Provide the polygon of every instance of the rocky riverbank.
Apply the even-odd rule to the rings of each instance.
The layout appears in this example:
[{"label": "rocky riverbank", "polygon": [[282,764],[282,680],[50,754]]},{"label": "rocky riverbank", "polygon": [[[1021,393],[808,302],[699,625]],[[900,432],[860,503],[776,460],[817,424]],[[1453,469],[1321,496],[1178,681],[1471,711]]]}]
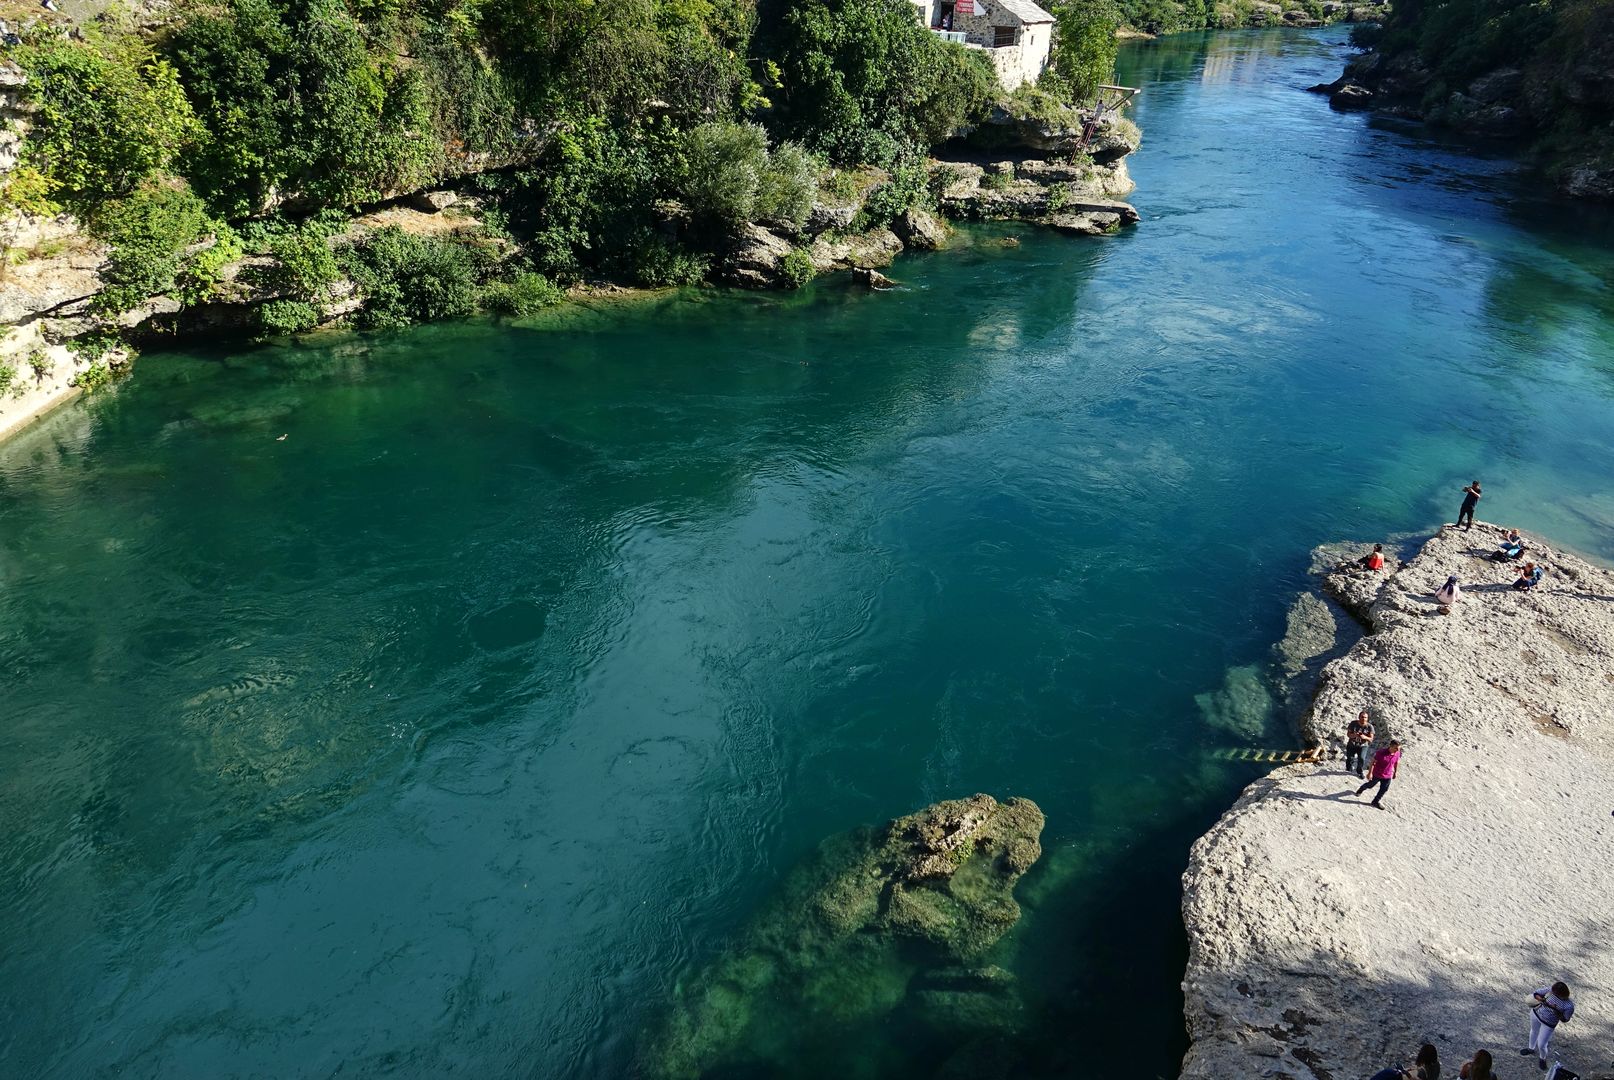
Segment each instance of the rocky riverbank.
[{"label": "rocky riverbank", "polygon": [[[300,269],[286,267],[277,255],[216,234],[189,247],[187,258],[214,248],[222,253],[205,284],[177,276],[173,287],[112,315],[99,300],[108,287],[112,251],[71,215],[13,216],[3,223],[0,303],[0,438],[87,388],[93,388],[129,363],[132,345],[274,336],[285,309],[300,309],[299,330],[360,318],[372,300],[343,255],[394,234],[471,251],[483,277],[521,276],[531,252],[497,224],[508,212],[478,192],[480,170],[499,171],[506,161],[462,165],[456,183],[402,194],[350,215],[321,239],[332,274],[311,292]],[[1140,130],[1127,119],[1111,114],[1093,133],[1084,133],[1076,109],[1033,118],[999,105],[979,124],[948,144],[914,176],[899,177],[879,168],[828,170],[816,183],[811,209],[797,222],[761,220],[716,233],[688,207],[670,200],[656,204],[654,244],[703,253],[710,283],[756,289],[790,289],[819,274],[850,271],[857,283],[881,288],[893,284],[880,272],[906,250],[933,250],[948,245],[949,219],[1025,221],[1079,236],[1105,235],[1140,220],[1135,208],[1120,200],[1134,189],[1124,159],[1140,145]],[[0,176],[16,162],[16,132],[28,129],[21,72],[0,67],[0,105],[16,116],[10,144],[0,144]],[[590,282],[573,288],[574,294],[591,295],[600,285]]]},{"label": "rocky riverbank", "polygon": [[[1578,198],[1614,200],[1614,23],[1614,6],[1587,0],[1545,6],[1511,24],[1469,0],[1439,8],[1443,24],[1426,33],[1430,9],[1420,5],[1389,13],[1383,28],[1366,28],[1362,41],[1376,46],[1349,61],[1339,79],[1310,89],[1329,95],[1331,105],[1338,110],[1371,110],[1509,144],[1529,157],[1562,194]],[[1464,37],[1493,42],[1482,48],[1449,47]],[[1447,48],[1431,46],[1430,41],[1447,42]]]},{"label": "rocky riverbank", "polygon": [[[1524,998],[1540,984],[1562,977],[1586,1004],[1555,1042],[1566,1063],[1585,1077],[1614,1077],[1614,1010],[1598,1004],[1614,993],[1614,949],[1608,945],[1614,892],[1614,573],[1535,541],[1527,557],[1547,563],[1544,583],[1528,594],[1512,589],[1516,568],[1487,560],[1503,531],[1481,524],[1468,533],[1449,526],[1384,574],[1351,569],[1323,572],[1320,588],[1367,628],[1362,640],[1323,667],[1301,737],[1326,749],[1322,764],[1284,767],[1257,781],[1194,847],[1183,880],[1183,912],[1191,950],[1183,988],[1191,1046],[1181,1075],[1189,1080],[1255,1076],[1353,1080],[1410,1058],[1422,1041],[1433,1042],[1453,1067],[1481,1046],[1493,1050],[1505,1076],[1534,1075],[1536,1067],[1513,1054],[1528,1032]],[[1347,721],[1364,707],[1372,712],[1380,740],[1399,738],[1407,752],[1381,812],[1353,795],[1359,781],[1343,770],[1339,737]],[[1430,595],[1453,573],[1467,590],[1449,616],[1439,615]]]}]

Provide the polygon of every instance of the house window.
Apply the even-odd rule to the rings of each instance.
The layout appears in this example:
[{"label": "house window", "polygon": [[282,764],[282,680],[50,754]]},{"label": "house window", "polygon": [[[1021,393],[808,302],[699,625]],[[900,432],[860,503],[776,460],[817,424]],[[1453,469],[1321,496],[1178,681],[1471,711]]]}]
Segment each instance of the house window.
[{"label": "house window", "polygon": [[1003,26],[996,26],[992,29],[994,33],[993,48],[1002,48],[1015,45],[1017,32],[1015,27]]}]

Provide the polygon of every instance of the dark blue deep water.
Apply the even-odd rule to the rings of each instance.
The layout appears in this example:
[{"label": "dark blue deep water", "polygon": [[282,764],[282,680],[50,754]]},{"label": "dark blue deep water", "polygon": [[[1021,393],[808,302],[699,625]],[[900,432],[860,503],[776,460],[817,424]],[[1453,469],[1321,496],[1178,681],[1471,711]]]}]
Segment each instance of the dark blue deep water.
[{"label": "dark blue deep water", "polygon": [[[1181,37],[1126,47],[1122,65],[1147,142],[1132,161],[1144,223],[1123,236],[1083,242],[1010,225],[963,231],[955,250],[897,263],[903,291],[869,296],[831,278],[788,298],[697,291],[519,326],[473,324],[204,355],[149,355],[117,393],[71,407],[0,450],[0,1069],[5,1077],[612,1077],[628,1075],[640,1033],[823,836],[974,791],[1034,798],[1048,814],[1044,860],[1021,885],[1026,916],[997,959],[1019,975],[1032,1018],[1014,1040],[1043,1076],[1115,1075],[1115,1014],[1125,1011],[1127,1076],[1173,1076],[1183,1050],[1178,879],[1190,844],[1252,775],[1214,756],[1231,745],[1288,740],[1281,722],[1236,731],[1195,700],[1268,655],[1315,543],[1429,528],[1454,514],[1462,484],[1484,479],[1482,517],[1539,531],[1597,556],[1614,556],[1614,304],[1609,222],[1533,193],[1506,162],[1330,109],[1302,88],[1338,74],[1344,33],[1279,31]],[[867,1029],[810,1055],[850,1078],[932,1076],[934,1050]],[[793,1056],[732,1075],[803,1075]]]}]

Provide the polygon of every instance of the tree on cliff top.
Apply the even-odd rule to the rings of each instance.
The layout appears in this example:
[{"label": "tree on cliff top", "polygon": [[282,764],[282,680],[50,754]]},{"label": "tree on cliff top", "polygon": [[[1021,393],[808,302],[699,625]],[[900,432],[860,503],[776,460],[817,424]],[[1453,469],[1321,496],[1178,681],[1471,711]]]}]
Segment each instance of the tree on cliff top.
[{"label": "tree on cliff top", "polygon": [[1116,33],[1122,19],[1121,12],[1114,0],[1069,0],[1053,7],[1056,23],[1056,40],[1052,60],[1053,76],[1068,99],[1075,102],[1091,101],[1096,95],[1098,86],[1113,80],[1118,47]]},{"label": "tree on cliff top", "polygon": [[91,26],[81,44],[54,36],[31,42],[11,53],[28,78],[23,94],[35,110],[32,131],[23,148],[22,163],[44,178],[53,197],[77,207],[103,199],[123,196],[166,167],[201,132],[173,67],[157,57],[146,43],[135,35]]},{"label": "tree on cliff top", "polygon": [[775,34],[780,74],[776,122],[786,135],[828,155],[834,162],[888,164],[909,147],[929,148],[979,119],[997,91],[997,79],[981,52],[943,41],[918,24],[913,6],[905,0],[808,0],[788,10]]}]

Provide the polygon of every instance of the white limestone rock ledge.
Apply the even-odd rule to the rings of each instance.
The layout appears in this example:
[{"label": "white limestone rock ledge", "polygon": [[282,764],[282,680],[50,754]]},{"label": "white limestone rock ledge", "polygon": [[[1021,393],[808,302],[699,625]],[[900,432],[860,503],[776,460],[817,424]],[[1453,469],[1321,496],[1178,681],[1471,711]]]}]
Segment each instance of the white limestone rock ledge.
[{"label": "white limestone rock ledge", "polygon": [[[1565,1064],[1587,1078],[1614,1077],[1614,573],[1564,552],[1534,547],[1551,569],[1540,587],[1528,595],[1511,589],[1514,567],[1484,560],[1503,532],[1482,524],[1469,532],[1446,527],[1400,569],[1325,573],[1324,589],[1367,625],[1368,634],[1324,669],[1301,735],[1331,748],[1322,764],[1284,767],[1255,782],[1193,849],[1184,878],[1183,914],[1190,942],[1184,1004],[1191,1045],[1181,1074],[1187,1080],[1269,1077],[1361,1080],[1383,1066],[1409,1062],[1422,1041],[1434,1042],[1451,1072],[1478,1047],[1490,1048],[1507,1080],[1538,1075],[1534,1062],[1516,1055],[1527,1034],[1526,996],[1532,988],[1563,977],[1581,1006],[1555,1040]],[[1379,811],[1353,796],[1358,782],[1342,769],[1338,732],[1363,705],[1373,711],[1379,734],[1407,744],[1401,771]],[[1439,616],[1430,596],[1454,572],[1467,591],[1450,616]]]}]

